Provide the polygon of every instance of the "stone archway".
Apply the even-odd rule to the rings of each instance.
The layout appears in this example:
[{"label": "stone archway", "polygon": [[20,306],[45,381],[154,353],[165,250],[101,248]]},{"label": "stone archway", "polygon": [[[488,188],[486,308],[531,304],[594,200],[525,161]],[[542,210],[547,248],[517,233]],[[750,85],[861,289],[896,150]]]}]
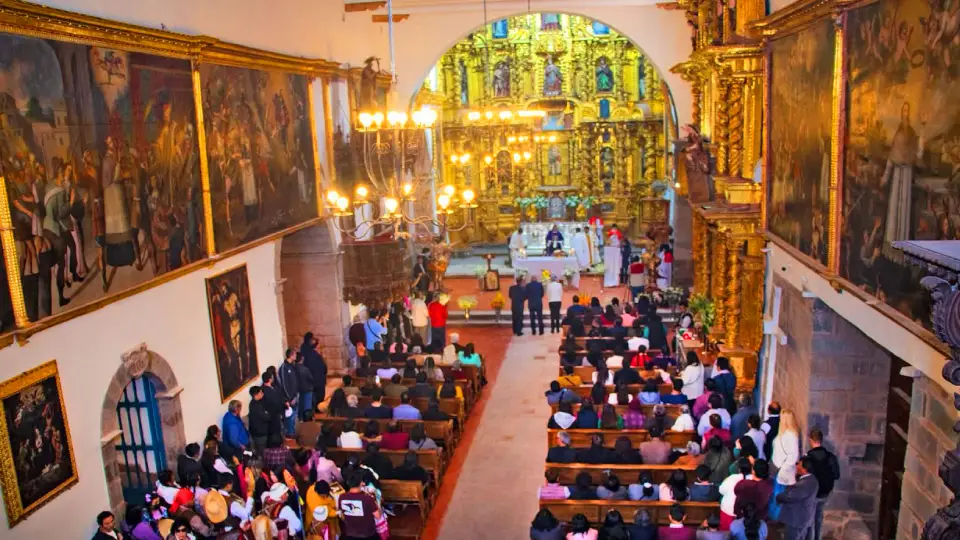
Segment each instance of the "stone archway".
[{"label": "stone archway", "polygon": [[187,444],[179,395],[182,390],[170,365],[162,356],[148,349],[145,343],[121,355],[121,364],[114,375],[105,395],[102,408],[101,427],[101,448],[110,506],[115,515],[122,516],[125,507],[120,471],[120,461],[115,448],[116,440],[122,435],[117,416],[117,406],[127,385],[136,378],[143,376],[149,377],[155,388],[159,411],[163,427],[163,440],[168,466],[174,469],[178,454]]}]

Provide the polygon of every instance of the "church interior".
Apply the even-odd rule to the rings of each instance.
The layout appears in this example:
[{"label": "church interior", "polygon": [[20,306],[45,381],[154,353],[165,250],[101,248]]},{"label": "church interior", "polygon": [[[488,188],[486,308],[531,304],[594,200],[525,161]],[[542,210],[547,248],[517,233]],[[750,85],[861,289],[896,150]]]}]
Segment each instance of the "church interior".
[{"label": "church interior", "polygon": [[166,0],[0,0],[0,494],[0,538],[192,539],[614,539],[685,538],[947,540],[960,538],[960,113],[949,97],[960,90],[960,4],[946,0],[609,0],[577,3],[564,0]]}]

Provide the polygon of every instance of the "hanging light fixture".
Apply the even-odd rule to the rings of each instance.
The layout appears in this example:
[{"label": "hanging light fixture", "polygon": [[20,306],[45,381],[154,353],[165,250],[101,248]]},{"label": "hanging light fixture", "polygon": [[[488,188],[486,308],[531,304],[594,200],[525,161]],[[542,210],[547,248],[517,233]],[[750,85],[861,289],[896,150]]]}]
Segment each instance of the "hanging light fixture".
[{"label": "hanging light fixture", "polygon": [[[431,234],[460,230],[471,222],[470,210],[477,205],[467,203],[467,192],[447,194],[443,206],[438,195],[438,217],[428,216],[417,217],[408,212],[409,203],[413,202],[423,186],[434,177],[427,141],[427,130],[433,128],[439,118],[436,109],[426,108],[410,112],[388,108],[396,102],[397,81],[392,0],[386,2],[387,10],[391,80],[386,110],[363,110],[358,113],[356,130],[362,138],[362,156],[367,183],[356,187],[353,197],[331,188],[325,197],[326,206],[334,217],[333,223],[340,232],[354,239],[366,238],[369,231],[379,228],[393,228],[393,238],[406,238],[418,226],[422,226]],[[460,227],[452,230],[447,223],[448,207],[462,201],[465,216]],[[344,220],[353,215],[352,225]]]}]

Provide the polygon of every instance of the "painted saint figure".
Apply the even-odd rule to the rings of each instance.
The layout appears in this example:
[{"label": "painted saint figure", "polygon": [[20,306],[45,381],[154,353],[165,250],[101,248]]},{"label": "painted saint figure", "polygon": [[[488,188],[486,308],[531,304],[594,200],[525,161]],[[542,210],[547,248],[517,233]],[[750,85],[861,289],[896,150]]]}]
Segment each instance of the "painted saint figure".
[{"label": "painted saint figure", "polygon": [[546,31],[561,30],[560,15],[556,13],[544,13],[541,17],[541,30]]},{"label": "painted saint figure", "polygon": [[469,101],[469,87],[467,67],[463,59],[460,59],[458,67],[460,76],[460,96],[461,104],[466,105]]},{"label": "painted saint figure", "polygon": [[609,92],[613,90],[614,82],[614,75],[612,70],[608,64],[606,57],[601,57],[596,68],[596,87],[598,92]]},{"label": "painted saint figure", "polygon": [[892,145],[881,183],[887,190],[887,208],[884,235],[883,253],[889,259],[898,260],[900,252],[892,247],[893,242],[908,239],[910,234],[913,174],[914,164],[919,158],[922,152],[922,141],[910,124],[910,104],[905,102],[901,110],[901,121],[893,138]]},{"label": "painted saint figure", "polygon": [[562,92],[563,77],[559,66],[556,65],[552,56],[548,56],[546,65],[544,69],[543,95],[548,97],[559,96]]},{"label": "painted saint figure", "polygon": [[561,176],[562,172],[561,153],[560,149],[558,145],[552,145],[548,151],[548,171],[550,176]]},{"label": "painted saint figure", "polygon": [[496,64],[493,75],[493,84],[494,94],[496,98],[509,97],[511,88],[510,77],[511,71],[508,61],[501,61]]}]

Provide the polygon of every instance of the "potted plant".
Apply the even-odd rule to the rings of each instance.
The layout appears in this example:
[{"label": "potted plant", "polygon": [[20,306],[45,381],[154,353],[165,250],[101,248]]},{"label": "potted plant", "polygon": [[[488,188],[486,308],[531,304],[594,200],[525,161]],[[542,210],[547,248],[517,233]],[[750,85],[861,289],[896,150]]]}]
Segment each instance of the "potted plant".
[{"label": "potted plant", "polygon": [[715,324],[716,312],[715,302],[702,293],[697,293],[690,297],[688,307],[694,318],[694,322],[696,326],[702,329],[704,337],[708,336],[712,327]]},{"label": "potted plant", "polygon": [[496,323],[500,324],[500,318],[502,310],[505,306],[506,303],[505,298],[501,292],[497,291],[493,298],[491,299],[490,303],[490,307],[494,310],[495,314],[495,319]]},{"label": "potted plant", "polygon": [[470,314],[470,310],[474,308],[478,305],[478,301],[476,297],[471,295],[467,295],[459,297],[458,302],[458,306],[463,310],[465,315],[465,319],[469,319]]},{"label": "potted plant", "polygon": [[474,267],[474,273],[478,281],[478,286],[482,291],[484,287],[484,281],[486,274],[487,270],[486,266],[482,265],[478,265]]},{"label": "potted plant", "polygon": [[564,269],[564,275],[567,286],[573,286],[573,277],[578,274],[578,270],[571,266],[566,266]]}]

